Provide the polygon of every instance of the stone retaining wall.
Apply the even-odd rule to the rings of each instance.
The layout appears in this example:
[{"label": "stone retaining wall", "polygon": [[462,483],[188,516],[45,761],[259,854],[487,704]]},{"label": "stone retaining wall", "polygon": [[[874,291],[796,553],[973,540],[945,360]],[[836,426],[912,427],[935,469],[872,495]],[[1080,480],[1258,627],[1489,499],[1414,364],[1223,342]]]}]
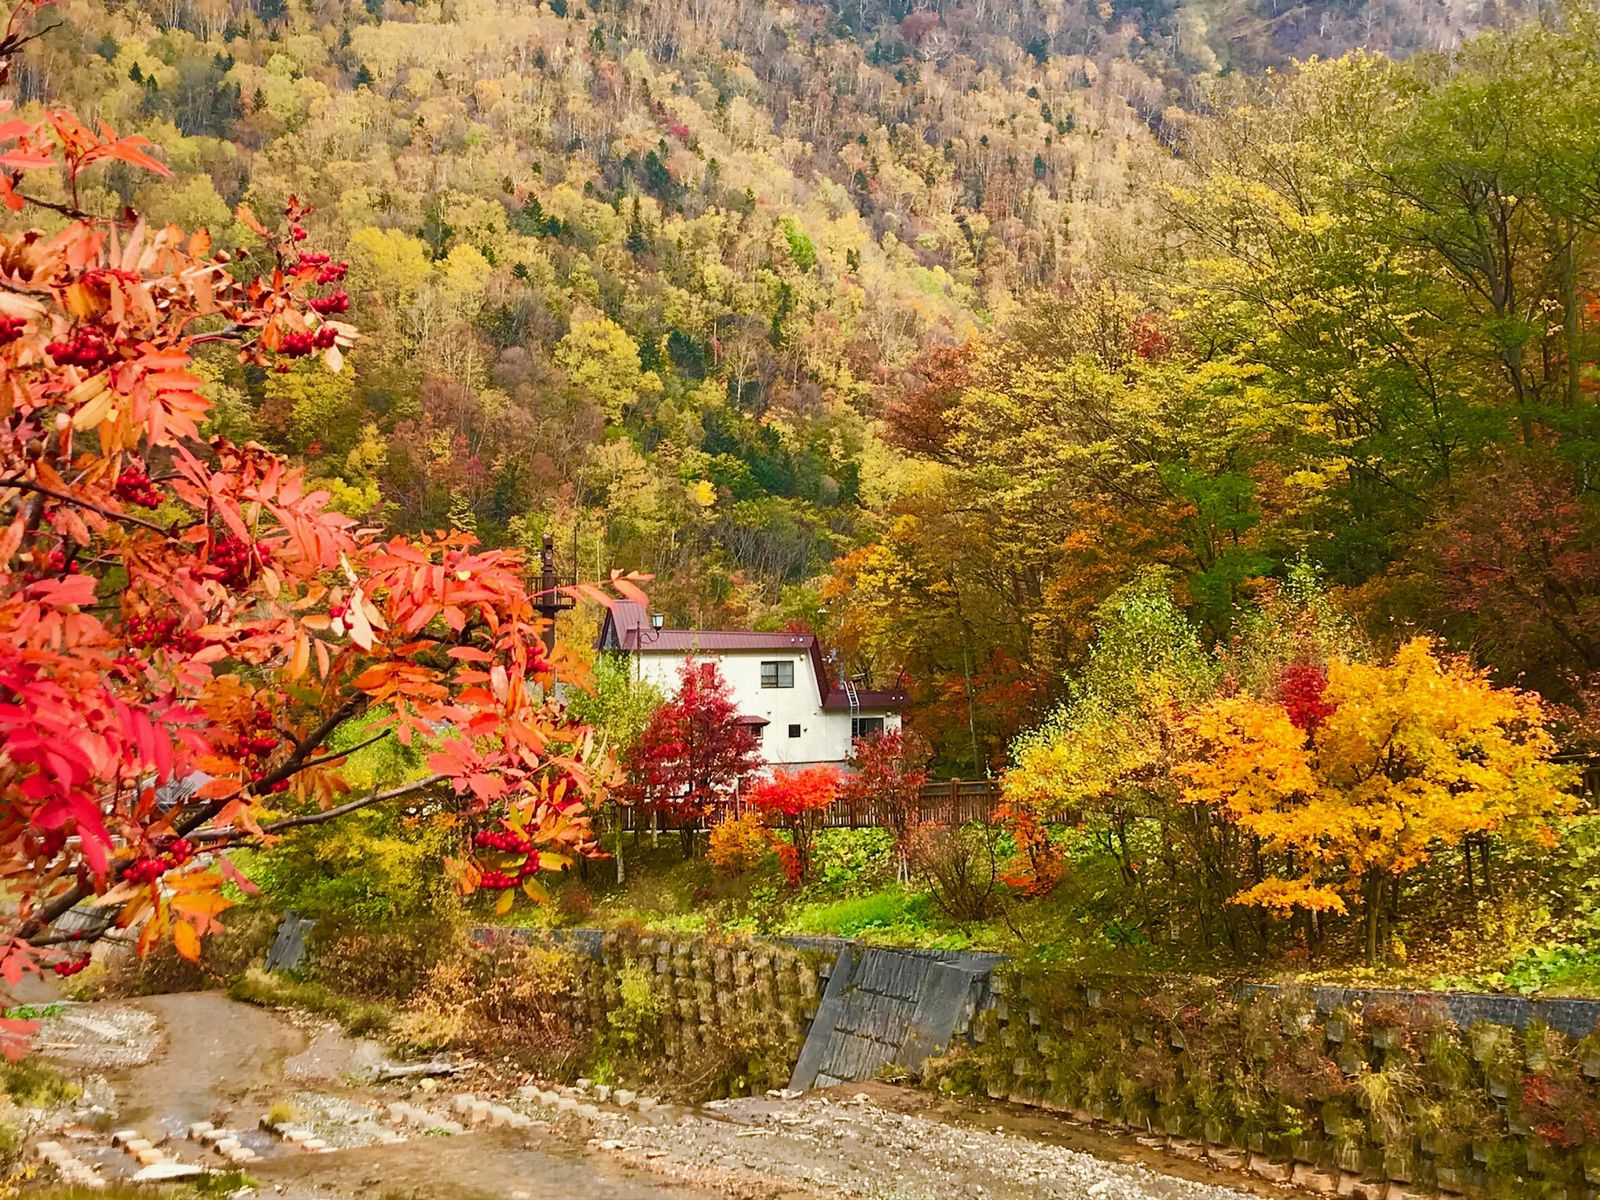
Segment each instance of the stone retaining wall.
[{"label": "stone retaining wall", "polygon": [[527,943],[549,942],[573,950],[582,965],[574,994],[554,998],[556,1009],[578,1029],[592,1032],[599,1056],[616,1058],[619,1070],[648,1063],[660,1078],[676,1081],[682,1089],[700,1095],[740,1094],[786,1086],[817,1007],[832,959],[826,954],[748,938],[716,938],[583,930],[555,934],[485,927],[473,931],[474,939],[484,944],[512,940]]},{"label": "stone retaining wall", "polygon": [[[1477,1018],[1463,1027],[1451,1014],[1473,1011],[1423,993],[1374,993],[1356,999],[1302,989],[1242,989],[1191,981],[1086,978],[1059,971],[1007,967],[990,982],[996,999],[976,1023],[970,1059],[989,1094],[1159,1136],[1180,1153],[1206,1154],[1226,1166],[1247,1165],[1265,1178],[1345,1195],[1398,1198],[1438,1192],[1495,1200],[1600,1198],[1600,1034],[1573,1038],[1519,1010],[1523,1027]],[[952,1084],[963,1083],[961,1054],[934,1069]]]}]

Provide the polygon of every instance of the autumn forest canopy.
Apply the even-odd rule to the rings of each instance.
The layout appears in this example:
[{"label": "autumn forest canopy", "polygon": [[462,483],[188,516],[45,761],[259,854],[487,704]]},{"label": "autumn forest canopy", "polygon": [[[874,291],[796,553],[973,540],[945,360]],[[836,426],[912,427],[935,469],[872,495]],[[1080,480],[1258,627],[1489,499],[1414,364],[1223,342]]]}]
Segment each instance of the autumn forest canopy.
[{"label": "autumn forest canopy", "polygon": [[1241,607],[1298,561],[1313,563],[1380,640],[1426,631],[1579,714],[1600,656],[1593,564],[1593,289],[1600,200],[1595,20],[1583,9],[1478,14],[1475,27],[1406,5],[1360,21],[1337,9],[1297,11],[1267,34],[1248,5],[1112,8],[958,4],[926,9],[739,4],[70,3],[17,63],[18,96],[151,138],[171,180],[118,163],[89,183],[82,204],[207,229],[224,249],[240,241],[239,202],[269,211],[298,195],[313,240],[350,264],[345,286],[363,334],[347,372],[271,371],[206,359],[215,430],[293,455],[348,515],[399,529],[467,527],[491,544],[530,545],[549,530],[583,575],[624,567],[654,573],[653,600],[679,622],[820,628],[845,655],[840,669],[890,682],[904,672],[946,768],[990,769],[1086,659],[1096,605],[1151,564],[1166,568],[1182,605],[1213,639],[1229,637]]},{"label": "autumn forest canopy", "polygon": [[[923,778],[1005,774],[1007,888],[1038,897],[1071,875],[1077,835],[1110,873],[1120,925],[1239,957],[1358,948],[1374,962],[1447,850],[1472,897],[1559,843],[1581,807],[1565,756],[1594,751],[1600,718],[1600,15],[1588,4],[1279,3],[1263,0],[786,3],[782,0],[23,0],[0,47],[11,105],[0,128],[0,413],[6,422],[0,625],[19,644],[0,661],[8,877],[24,878],[24,938],[91,893],[118,889],[122,918],[194,950],[242,876],[198,858],[388,798],[446,814],[457,849],[435,855],[458,891],[547,898],[541,878],[594,851],[602,802],[652,804],[664,778],[698,796],[680,754],[703,680],[643,701],[598,664],[595,689],[564,705],[549,684],[581,674],[600,600],[646,600],[675,627],[816,631],[837,680],[909,692],[906,739],[859,749],[856,778],[913,806]],[[828,872],[815,817],[849,783],[815,774],[769,781],[716,845],[754,871],[779,825],[784,877],[797,888]],[[583,605],[550,658],[524,572],[548,534]],[[958,857],[958,846],[921,847],[907,819],[888,834],[897,881]],[[197,807],[162,809],[149,785],[204,771]]]}]

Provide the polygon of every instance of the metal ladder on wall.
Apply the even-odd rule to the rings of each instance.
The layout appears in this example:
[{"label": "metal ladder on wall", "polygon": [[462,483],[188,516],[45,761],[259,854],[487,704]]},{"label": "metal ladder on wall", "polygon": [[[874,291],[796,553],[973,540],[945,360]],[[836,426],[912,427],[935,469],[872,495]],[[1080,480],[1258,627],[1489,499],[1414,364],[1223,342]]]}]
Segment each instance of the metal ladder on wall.
[{"label": "metal ladder on wall", "polygon": [[847,698],[851,720],[852,738],[856,737],[860,710],[859,694],[853,681],[847,676],[842,679],[842,686]]}]

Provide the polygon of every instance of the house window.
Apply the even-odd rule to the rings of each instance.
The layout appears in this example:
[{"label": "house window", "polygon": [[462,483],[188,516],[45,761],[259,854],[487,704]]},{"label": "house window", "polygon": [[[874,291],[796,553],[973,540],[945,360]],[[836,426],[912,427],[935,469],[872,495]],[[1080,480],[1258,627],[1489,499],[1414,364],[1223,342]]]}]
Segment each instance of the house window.
[{"label": "house window", "polygon": [[865,737],[884,731],[885,722],[882,716],[852,717],[852,739]]},{"label": "house window", "polygon": [[761,666],[761,687],[766,688],[794,688],[794,663],[790,661],[762,661]]},{"label": "house window", "polygon": [[790,724],[788,727],[788,734],[789,738],[794,739],[801,737],[802,733],[802,727],[798,724]]}]

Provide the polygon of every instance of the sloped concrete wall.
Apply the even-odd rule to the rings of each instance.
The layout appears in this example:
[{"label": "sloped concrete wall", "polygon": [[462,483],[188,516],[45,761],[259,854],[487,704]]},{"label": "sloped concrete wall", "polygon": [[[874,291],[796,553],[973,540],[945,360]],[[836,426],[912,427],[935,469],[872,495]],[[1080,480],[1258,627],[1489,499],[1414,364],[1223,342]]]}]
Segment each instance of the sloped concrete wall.
[{"label": "sloped concrete wall", "polygon": [[989,973],[1001,956],[957,954],[846,945],[837,953],[822,999],[790,1080],[791,1091],[870,1079],[891,1064],[915,1072],[928,1057],[944,1052],[956,1039],[966,1036],[976,1015],[988,1002]]}]

